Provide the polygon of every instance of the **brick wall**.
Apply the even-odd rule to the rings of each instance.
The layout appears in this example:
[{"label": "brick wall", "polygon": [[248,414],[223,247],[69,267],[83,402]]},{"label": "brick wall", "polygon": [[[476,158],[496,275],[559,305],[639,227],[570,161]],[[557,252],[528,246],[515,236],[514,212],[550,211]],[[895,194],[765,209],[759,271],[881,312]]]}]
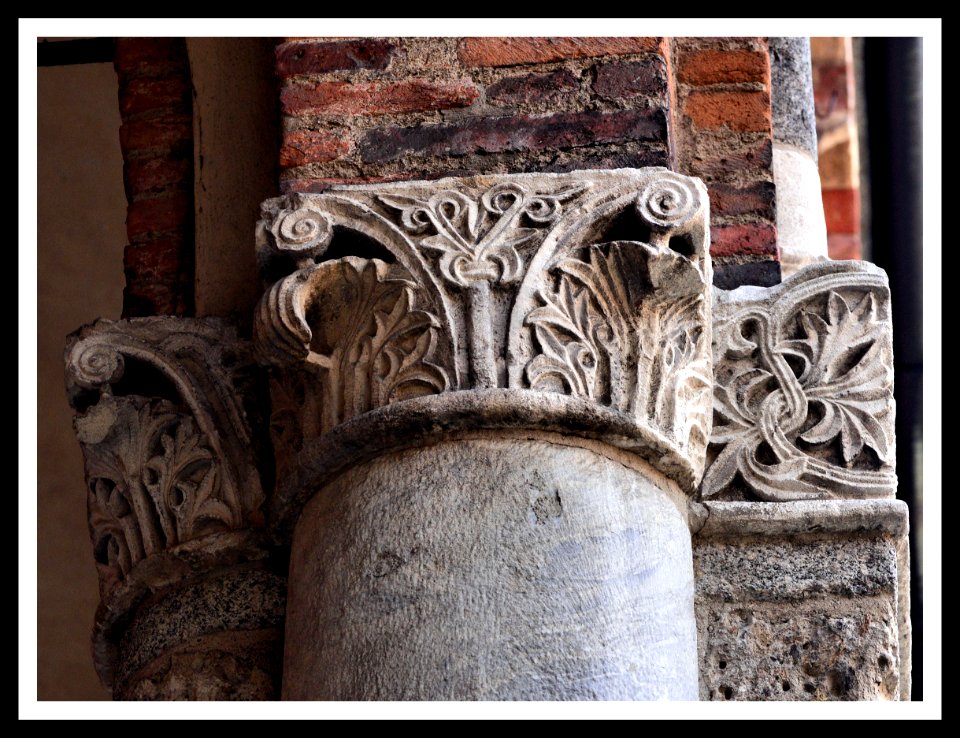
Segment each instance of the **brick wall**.
[{"label": "brick wall", "polygon": [[331,184],[462,175],[483,172],[557,172],[593,168],[667,166],[705,179],[711,196],[713,249],[718,285],[769,284],[779,281],[771,158],[770,73],[768,53],[764,39],[668,39],[656,37],[583,38],[439,38],[287,39],[276,48],[276,64],[281,83],[283,142],[280,154],[282,191],[321,191]]},{"label": "brick wall", "polygon": [[120,141],[124,164],[124,183],[128,201],[127,226],[128,243],[124,253],[125,286],[123,304],[123,317],[163,314],[182,315],[191,313],[193,308],[193,162],[192,101],[189,67],[184,39],[166,38],[120,38],[116,42],[115,69],[118,76],[121,119]]},{"label": "brick wall", "polygon": [[539,171],[667,165],[667,83],[662,38],[527,39],[521,38],[407,38],[342,40],[291,39],[277,47],[277,70],[282,81],[283,145],[280,153],[282,190],[316,191],[331,183],[377,181],[406,178],[427,178],[481,172]]},{"label": "brick wall", "polygon": [[711,202],[711,253],[715,262],[715,285],[730,288],[744,284],[771,285],[780,281],[776,226],[775,193],[772,171],[772,136],[769,53],[764,38],[674,38],[671,53],[675,166],[680,172],[701,177],[707,185]]},{"label": "brick wall", "polygon": [[811,55],[818,141],[819,168],[830,258],[835,259],[860,259],[862,254],[860,211],[859,164],[852,43],[850,37],[811,37]]}]

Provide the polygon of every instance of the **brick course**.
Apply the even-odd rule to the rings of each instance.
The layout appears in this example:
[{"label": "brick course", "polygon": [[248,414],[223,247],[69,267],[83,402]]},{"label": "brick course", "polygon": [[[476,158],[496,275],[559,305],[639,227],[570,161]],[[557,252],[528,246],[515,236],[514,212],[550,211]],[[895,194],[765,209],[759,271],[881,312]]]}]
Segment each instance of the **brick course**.
[{"label": "brick course", "polygon": [[124,162],[124,185],[128,201],[127,234],[129,241],[124,253],[125,286],[122,316],[133,317],[162,314],[187,315],[193,310],[193,162],[192,91],[185,41],[173,38],[119,38],[116,43],[114,66],[118,76],[118,94],[122,125],[118,133]]}]

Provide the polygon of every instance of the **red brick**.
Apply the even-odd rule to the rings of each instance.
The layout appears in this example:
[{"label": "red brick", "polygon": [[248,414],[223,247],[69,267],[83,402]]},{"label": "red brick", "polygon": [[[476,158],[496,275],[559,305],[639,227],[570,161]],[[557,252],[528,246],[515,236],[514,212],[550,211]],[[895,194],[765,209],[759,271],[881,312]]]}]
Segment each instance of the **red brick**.
[{"label": "red brick", "polygon": [[126,116],[167,109],[173,112],[192,113],[191,90],[187,79],[181,77],[173,76],[159,79],[143,78],[134,79],[120,89],[120,114]]},{"label": "red brick", "polygon": [[678,80],[692,85],[704,85],[724,83],[735,83],[758,82],[769,85],[770,73],[768,55],[764,52],[739,49],[730,50],[710,49],[700,49],[684,52],[677,61]]},{"label": "red brick", "polygon": [[410,79],[392,83],[376,82],[367,83],[325,82],[310,86],[288,85],[281,91],[281,102],[284,113],[291,114],[309,113],[335,115],[374,115],[467,107],[479,96],[479,90],[466,80],[453,83],[435,83],[424,80]]},{"label": "red brick", "polygon": [[699,176],[714,178],[724,177],[732,173],[754,170],[769,170],[772,164],[772,140],[768,138],[758,142],[744,142],[734,139],[727,141],[729,145],[720,149],[707,151],[694,155],[686,165],[689,173]]},{"label": "red brick", "polygon": [[690,117],[695,125],[702,129],[719,129],[725,127],[738,131],[767,132],[771,131],[771,115],[770,100],[766,91],[694,91],[688,95],[683,106],[683,114]]},{"label": "red brick", "polygon": [[150,278],[155,278],[165,275],[171,275],[175,278],[183,260],[183,253],[187,247],[186,241],[182,236],[178,236],[160,238],[143,244],[129,245],[124,249],[124,268],[130,276],[143,281]]},{"label": "red brick", "polygon": [[174,74],[189,74],[189,69],[184,38],[145,38],[127,37],[116,39],[114,66],[121,81],[129,78],[142,76],[153,77]]},{"label": "red brick", "polygon": [[662,58],[655,56],[639,61],[614,62],[598,65],[596,79],[593,84],[593,89],[599,96],[610,99],[623,98],[632,98],[640,95],[651,96],[665,96],[667,92],[666,64]]},{"label": "red brick", "polygon": [[840,260],[858,260],[862,259],[862,246],[860,234],[836,234],[828,234],[828,254],[831,259]]},{"label": "red brick", "polygon": [[151,234],[175,229],[183,227],[192,213],[192,199],[186,192],[177,192],[159,197],[136,201],[129,204],[127,215],[127,234],[131,242],[141,241]]},{"label": "red brick", "polygon": [[569,37],[565,38],[545,37],[487,37],[483,38],[466,38],[459,45],[458,54],[461,61],[468,66],[504,66],[557,61],[562,59],[631,54],[655,51],[660,48],[662,39],[658,37]]},{"label": "red brick", "polygon": [[576,91],[579,86],[579,80],[570,70],[563,69],[546,74],[534,74],[504,78],[489,86],[486,91],[486,101],[494,105],[533,103],[550,104],[558,102]]},{"label": "red brick", "polygon": [[712,257],[722,257],[738,255],[767,256],[778,258],[775,227],[768,224],[745,224],[737,225],[711,226],[711,245],[710,252]]},{"label": "red brick", "polygon": [[827,233],[855,234],[860,232],[860,198],[859,189],[850,188],[848,189],[828,189],[822,190],[822,196]]},{"label": "red brick", "polygon": [[193,135],[192,124],[189,120],[173,122],[163,121],[138,120],[122,123],[119,134],[121,147],[124,153],[155,148],[168,148],[190,141]]},{"label": "red brick", "polygon": [[322,163],[338,159],[350,151],[351,145],[348,140],[325,131],[303,130],[299,130],[284,133],[282,146],[280,150],[280,166],[285,167],[299,166],[310,163]]},{"label": "red brick", "polygon": [[478,117],[446,124],[401,128],[387,127],[368,131],[361,146],[362,160],[373,163],[394,160],[409,154],[425,156],[442,156],[566,148],[599,144],[639,141],[666,143],[666,113],[661,109],[638,109],[612,112],[585,111],[536,117],[532,116]]},{"label": "red brick", "polygon": [[128,197],[132,194],[138,194],[188,182],[192,183],[192,160],[184,158],[164,158],[135,159],[125,162],[124,169],[124,175],[128,191]]},{"label": "red brick", "polygon": [[835,112],[847,112],[849,102],[848,97],[850,81],[848,77],[848,67],[844,65],[815,65],[813,69],[813,86],[815,106],[818,117],[825,117]]},{"label": "red brick", "polygon": [[764,181],[745,186],[741,186],[719,183],[708,185],[711,216],[733,216],[750,215],[764,218],[772,221],[775,217],[775,187],[773,183]]},{"label": "red brick", "polygon": [[383,70],[389,65],[395,46],[383,39],[370,39],[319,42],[315,41],[282,43],[276,49],[276,70],[278,75],[283,78],[295,75],[316,74],[344,70],[366,69]]}]

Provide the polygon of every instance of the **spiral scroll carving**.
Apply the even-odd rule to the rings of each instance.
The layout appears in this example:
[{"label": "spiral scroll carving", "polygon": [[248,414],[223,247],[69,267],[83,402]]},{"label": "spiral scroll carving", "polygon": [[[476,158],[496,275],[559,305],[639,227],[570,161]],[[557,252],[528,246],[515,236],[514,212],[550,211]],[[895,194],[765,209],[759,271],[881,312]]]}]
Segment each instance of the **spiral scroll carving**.
[{"label": "spiral scroll carving", "polygon": [[122,355],[115,347],[92,341],[79,343],[74,345],[67,360],[68,367],[71,379],[84,389],[92,389],[117,380],[122,376],[124,369],[124,360]]},{"label": "spiral scroll carving", "polygon": [[270,230],[273,235],[276,248],[281,251],[289,252],[298,257],[312,259],[322,255],[326,250],[332,238],[333,226],[329,216],[305,205],[301,205],[293,209],[283,209],[272,223]]},{"label": "spiral scroll carving", "polygon": [[691,221],[700,209],[702,205],[698,191],[692,186],[689,179],[667,172],[647,185],[636,200],[637,211],[641,218],[653,227],[663,229],[674,229],[682,227]]}]

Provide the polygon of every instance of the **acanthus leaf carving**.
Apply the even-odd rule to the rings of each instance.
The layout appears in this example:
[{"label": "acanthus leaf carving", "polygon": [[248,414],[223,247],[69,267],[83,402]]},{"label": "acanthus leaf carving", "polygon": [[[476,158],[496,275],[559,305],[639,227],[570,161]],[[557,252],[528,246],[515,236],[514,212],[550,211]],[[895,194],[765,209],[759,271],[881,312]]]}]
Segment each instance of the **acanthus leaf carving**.
[{"label": "acanthus leaf carving", "polygon": [[92,412],[78,418],[77,429],[84,455],[88,487],[89,526],[102,588],[104,594],[128,575],[137,563],[148,556],[205,533],[239,527],[242,513],[238,501],[221,483],[218,463],[210,449],[209,440],[201,433],[190,415],[181,413],[168,400],[132,397],[104,398]]},{"label": "acanthus leaf carving", "polygon": [[[525,322],[533,327],[535,340],[541,352],[527,363],[524,373],[532,389],[544,388],[593,399],[660,430],[677,445],[705,444],[710,420],[701,407],[712,383],[707,318],[704,306],[702,273],[687,258],[665,248],[638,242],[616,242],[589,247],[587,259],[564,258],[555,266],[556,290],[541,288],[538,294],[543,304],[529,313]],[[551,376],[561,379],[562,387],[551,382]],[[677,272],[673,279],[665,279],[667,272]]]},{"label": "acanthus leaf carving", "polygon": [[[546,174],[488,175],[432,181],[333,186],[319,194],[290,196],[264,202],[257,243],[266,288],[255,323],[254,338],[261,361],[275,367],[272,386],[278,401],[273,426],[277,438],[313,439],[364,413],[421,396],[468,390],[549,391],[604,407],[603,422],[631,424],[652,445],[648,457],[670,469],[681,469],[685,487],[699,477],[710,424],[710,270],[707,198],[702,182],[659,168]],[[298,261],[282,275],[274,268],[286,247],[277,241],[278,222],[300,211],[322,214],[333,235],[324,252]],[[286,442],[299,453],[313,453],[314,445]]]},{"label": "acanthus leaf carving", "polygon": [[435,315],[417,307],[416,284],[382,261],[348,256],[339,260],[310,266],[278,282],[261,304],[261,320],[256,324],[255,337],[261,355],[278,367],[296,366],[298,358],[318,377],[319,389],[307,387],[307,404],[314,406],[317,419],[315,434],[320,434],[354,416],[407,397],[443,392],[451,385],[447,369],[436,361],[440,323]]},{"label": "acanthus leaf carving", "polygon": [[248,348],[223,321],[165,318],[150,318],[125,321],[100,321],[84,328],[69,340],[66,354],[68,395],[77,412],[74,424],[84,455],[88,489],[89,520],[103,596],[127,577],[139,561],[184,542],[211,533],[262,524],[263,497],[255,453],[260,442],[251,425],[258,420],[247,413],[256,394],[253,359]]},{"label": "acanthus leaf carving", "polygon": [[709,465],[700,490],[704,499],[728,494],[738,475],[756,498],[777,501],[831,497],[873,497],[894,495],[892,361],[890,346],[889,299],[884,274],[868,265],[834,264],[807,268],[763,297],[737,301],[733,293],[719,304],[715,333],[717,380],[714,389],[714,423],[711,440],[717,454]]}]

